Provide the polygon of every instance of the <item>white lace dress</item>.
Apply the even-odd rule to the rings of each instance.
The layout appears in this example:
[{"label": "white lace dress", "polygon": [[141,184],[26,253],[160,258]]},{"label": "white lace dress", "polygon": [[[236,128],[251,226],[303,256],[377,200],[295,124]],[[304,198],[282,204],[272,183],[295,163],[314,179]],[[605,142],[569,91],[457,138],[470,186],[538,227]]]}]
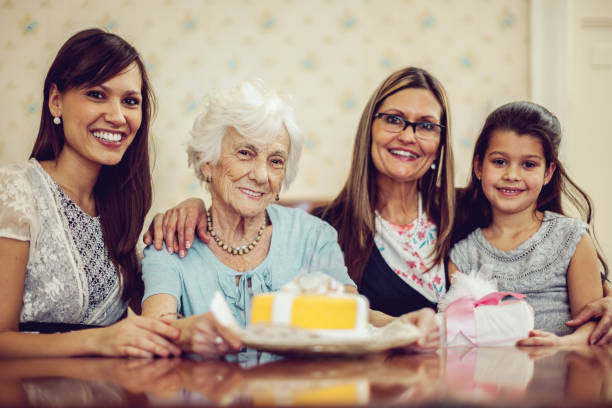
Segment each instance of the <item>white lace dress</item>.
[{"label": "white lace dress", "polygon": [[[0,236],[30,242],[20,322],[34,322],[69,323],[95,325],[108,325],[118,320],[126,309],[126,305],[121,299],[121,293],[118,277],[105,246],[99,218],[87,215],[66,195],[36,160],[32,159],[28,162],[0,167]],[[0,268],[0,273],[7,273]]]}]

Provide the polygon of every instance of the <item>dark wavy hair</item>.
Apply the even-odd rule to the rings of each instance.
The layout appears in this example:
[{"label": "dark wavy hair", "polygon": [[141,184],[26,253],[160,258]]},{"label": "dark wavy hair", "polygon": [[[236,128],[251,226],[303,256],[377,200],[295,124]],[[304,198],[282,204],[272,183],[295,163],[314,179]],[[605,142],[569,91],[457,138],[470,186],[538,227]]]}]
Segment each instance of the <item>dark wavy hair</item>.
[{"label": "dark wavy hair", "polygon": [[472,171],[466,188],[458,192],[457,209],[453,231],[453,244],[465,238],[475,229],[488,227],[492,221],[492,213],[491,206],[484,194],[481,183],[474,171],[474,162],[484,157],[492,136],[496,130],[512,131],[520,135],[531,135],[541,142],[547,167],[554,163],[556,167],[551,179],[541,190],[536,206],[537,211],[550,211],[566,215],[562,203],[564,197],[576,209],[582,220],[590,224],[589,233],[592,238],[603,270],[602,275],[607,278],[608,267],[595,235],[593,220],[594,208],[591,198],[570,178],[559,159],[559,148],[562,137],[561,127],[558,118],[545,108],[532,102],[518,101],[503,105],[492,112],[487,118],[476,142],[472,159]]},{"label": "dark wavy hair", "polygon": [[359,286],[366,265],[374,246],[375,224],[374,217],[377,198],[376,180],[377,172],[371,156],[372,134],[372,123],[376,112],[386,98],[405,89],[424,89],[430,91],[441,106],[441,123],[444,127],[435,159],[438,168],[434,171],[428,171],[419,181],[418,188],[422,195],[424,210],[439,228],[433,255],[433,265],[438,264],[444,261],[450,248],[451,230],[453,224],[455,208],[454,170],[450,124],[450,114],[447,96],[444,87],[434,76],[424,69],[413,67],[407,67],[390,74],[372,94],[363,111],[356,134],[350,173],[342,190],[332,203],[325,208],[316,209],[313,213],[319,216],[336,228],[340,246],[344,253],[349,275]]},{"label": "dark wavy hair", "polygon": [[142,121],[134,139],[119,163],[113,166],[102,166],[93,193],[102,228],[106,247],[117,270],[123,288],[122,297],[127,301],[140,286],[138,260],[135,249],[147,213],[151,207],[152,194],[151,173],[149,159],[148,136],[151,118],[154,111],[155,101],[143,62],[136,49],[117,35],[97,29],[87,29],[74,35],[62,46],[50,67],[44,82],[42,111],[39,132],[30,156],[38,161],[55,160],[63,149],[65,139],[63,126],[53,125],[53,117],[48,109],[51,85],[55,84],[61,93],[73,89],[100,85],[123,71],[133,63],[139,67],[142,81]]}]

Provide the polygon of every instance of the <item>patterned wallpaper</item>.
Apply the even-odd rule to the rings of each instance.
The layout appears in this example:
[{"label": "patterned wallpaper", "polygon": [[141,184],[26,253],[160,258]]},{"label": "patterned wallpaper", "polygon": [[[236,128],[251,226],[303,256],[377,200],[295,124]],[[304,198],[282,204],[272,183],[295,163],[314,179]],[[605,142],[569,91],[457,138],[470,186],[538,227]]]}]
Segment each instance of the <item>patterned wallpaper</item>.
[{"label": "patterned wallpaper", "polygon": [[211,88],[228,86],[247,77],[261,77],[270,86],[292,96],[299,120],[307,137],[299,175],[289,191],[282,193],[284,199],[329,199],[339,191],[347,175],[355,130],[361,111],[372,91],[387,74],[406,65],[420,66],[429,70],[445,84],[450,98],[457,166],[457,180],[461,185],[466,179],[473,142],[487,113],[502,102],[528,97],[528,0],[193,0],[0,0],[0,156],[0,164],[25,159],[30,152],[40,117],[42,83],[50,62],[61,45],[72,33],[88,27],[100,27],[121,35],[133,44],[144,57],[159,102],[157,115],[152,128],[152,150],[155,156],[155,193],[154,210],[161,210],[191,195],[201,195],[203,190],[186,164],[185,144],[188,130],[200,108],[202,95]]}]

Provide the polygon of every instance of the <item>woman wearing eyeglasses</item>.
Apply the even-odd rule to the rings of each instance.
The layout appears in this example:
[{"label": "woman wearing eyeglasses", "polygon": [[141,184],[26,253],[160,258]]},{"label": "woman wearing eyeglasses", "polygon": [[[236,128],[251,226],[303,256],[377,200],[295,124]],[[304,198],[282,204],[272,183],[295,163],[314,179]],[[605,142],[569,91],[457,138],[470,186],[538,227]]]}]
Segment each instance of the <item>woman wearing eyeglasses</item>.
[{"label": "woman wearing eyeglasses", "polygon": [[369,299],[371,308],[393,317],[424,307],[434,307],[446,288],[444,258],[450,247],[450,233],[454,216],[454,176],[450,132],[447,98],[441,83],[424,69],[409,67],[393,73],[380,84],[364,108],[357,132],[350,173],[342,191],[331,204],[314,211],[338,230],[339,240],[351,278],[358,284],[359,291]]}]

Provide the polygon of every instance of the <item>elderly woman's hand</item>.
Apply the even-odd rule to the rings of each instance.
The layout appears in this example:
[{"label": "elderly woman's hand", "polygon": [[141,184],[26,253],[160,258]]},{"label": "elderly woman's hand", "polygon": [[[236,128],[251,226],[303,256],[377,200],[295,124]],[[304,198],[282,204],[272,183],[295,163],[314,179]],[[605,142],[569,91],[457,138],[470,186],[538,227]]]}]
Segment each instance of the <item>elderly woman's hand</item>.
[{"label": "elderly woman's hand", "polygon": [[578,327],[592,319],[598,319],[599,321],[594,329],[589,336],[588,343],[592,345],[603,345],[612,343],[612,285],[608,282],[604,282],[604,297],[588,304],[571,320],[565,323],[571,327]]},{"label": "elderly woman's hand", "polygon": [[435,312],[429,308],[424,308],[419,310],[402,315],[397,318],[401,321],[413,324],[421,330],[421,336],[415,346],[419,349],[427,349],[438,348],[440,345],[440,330],[435,318]]},{"label": "elderly woman's hand", "polygon": [[181,336],[178,343],[184,351],[194,353],[207,358],[217,358],[226,354],[238,351],[241,347],[242,343],[238,337],[227,328],[221,324],[216,320],[211,312],[193,316],[175,321],[175,327],[180,328],[181,332]]},{"label": "elderly woman's hand", "polygon": [[205,204],[200,198],[189,198],[180,203],[176,206],[168,210],[163,214],[159,213],[155,215],[148,229],[143,236],[143,242],[147,245],[153,244],[157,250],[162,250],[162,242],[165,241],[169,253],[177,252],[181,257],[185,256],[194,241],[196,228],[198,236],[204,243],[208,244],[209,238],[206,228]]}]

